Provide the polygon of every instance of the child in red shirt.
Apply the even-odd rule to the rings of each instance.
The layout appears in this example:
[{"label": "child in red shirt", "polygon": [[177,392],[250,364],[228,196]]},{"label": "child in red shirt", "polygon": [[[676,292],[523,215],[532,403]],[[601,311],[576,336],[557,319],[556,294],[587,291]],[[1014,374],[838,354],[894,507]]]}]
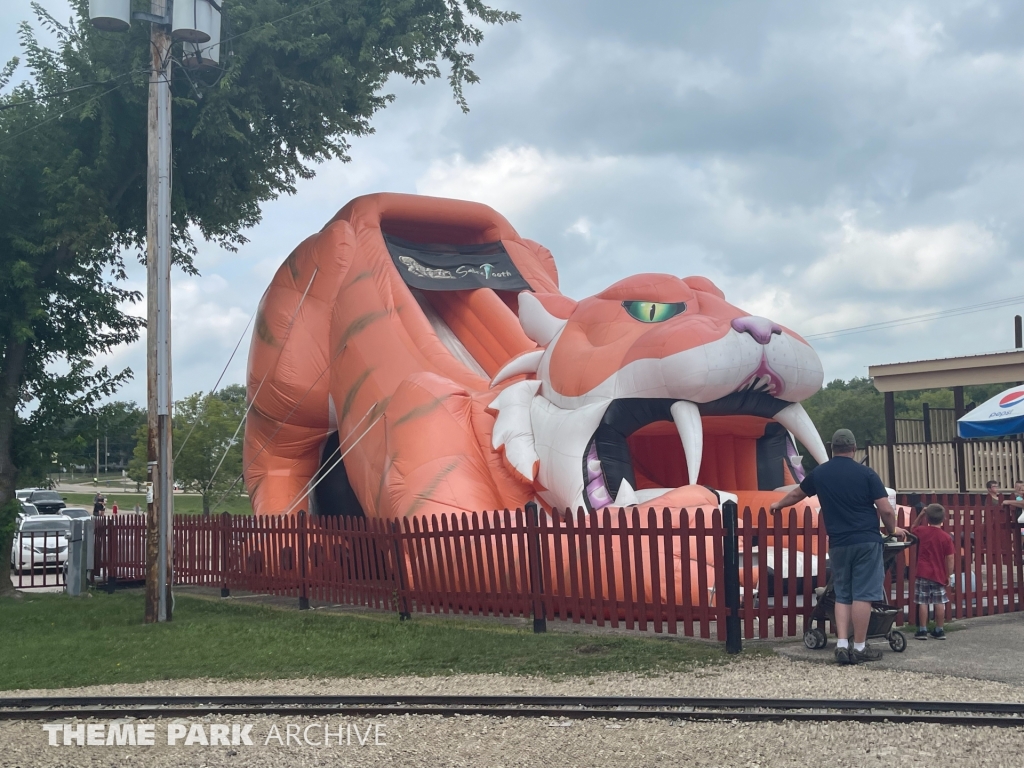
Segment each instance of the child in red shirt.
[{"label": "child in red shirt", "polygon": [[929,606],[934,606],[936,627],[930,635],[936,639],[945,639],[944,628],[944,606],[948,601],[945,584],[953,585],[954,551],[952,537],[942,529],[947,515],[945,508],[937,503],[926,506],[915,520],[912,533],[919,538],[917,558],[917,573],[915,585],[915,600],[918,604],[919,617],[915,639],[926,640],[929,634],[927,630]]}]

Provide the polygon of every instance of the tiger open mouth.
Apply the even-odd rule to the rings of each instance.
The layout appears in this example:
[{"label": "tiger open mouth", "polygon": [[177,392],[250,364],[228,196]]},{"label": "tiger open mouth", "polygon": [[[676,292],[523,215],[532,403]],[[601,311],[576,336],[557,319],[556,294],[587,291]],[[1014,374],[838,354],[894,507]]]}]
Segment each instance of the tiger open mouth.
[{"label": "tiger open mouth", "polygon": [[[706,417],[757,417],[746,421],[754,428],[763,429],[763,437],[756,442],[756,452],[771,451],[779,473],[753,479],[756,488],[766,484],[782,485],[782,461],[787,462],[792,478],[802,479],[798,453],[793,437],[805,443],[812,439],[813,424],[801,405],[784,401],[771,394],[771,382],[755,375],[741,391],[704,403],[664,398],[626,398],[613,400],[608,406],[583,455],[584,499],[590,511],[611,505],[626,506],[651,500],[678,486],[699,483],[704,455]],[[742,487],[744,482],[734,477],[725,487]],[[760,457],[757,464],[769,464]]]}]

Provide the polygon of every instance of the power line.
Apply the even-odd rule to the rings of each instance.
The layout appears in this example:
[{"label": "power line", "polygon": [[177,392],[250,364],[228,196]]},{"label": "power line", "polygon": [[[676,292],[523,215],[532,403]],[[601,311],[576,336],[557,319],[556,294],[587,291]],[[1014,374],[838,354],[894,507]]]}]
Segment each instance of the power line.
[{"label": "power line", "polygon": [[[92,97],[81,103],[62,112],[45,119],[26,129],[9,137],[0,143],[0,147],[5,146],[20,137],[36,130],[48,123],[58,119],[87,105],[111,93],[120,87],[120,82],[117,85],[97,95]],[[135,73],[128,73],[116,79],[121,79]]]},{"label": "power line", "polygon": [[0,111],[1,111],[24,105],[36,103],[58,96],[63,95],[87,88],[108,84],[119,78],[114,78],[102,81],[87,83],[71,88],[50,93],[40,94],[27,99],[15,102],[11,102],[4,104],[0,104]]},{"label": "power line", "polygon": [[1005,307],[1024,302],[1024,296],[1016,296],[983,303],[959,307],[885,321],[847,328],[805,335],[804,339],[825,339],[860,333],[883,330],[957,316],[992,310]]}]

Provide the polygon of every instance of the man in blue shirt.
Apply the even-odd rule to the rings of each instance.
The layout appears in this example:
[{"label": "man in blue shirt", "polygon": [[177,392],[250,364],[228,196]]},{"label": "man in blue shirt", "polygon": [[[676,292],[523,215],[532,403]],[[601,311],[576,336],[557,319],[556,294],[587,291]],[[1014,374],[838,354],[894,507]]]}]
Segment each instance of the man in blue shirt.
[{"label": "man in blue shirt", "polygon": [[[850,429],[839,429],[832,437],[832,459],[811,471],[802,482],[781,500],[771,505],[773,513],[789,507],[810,496],[817,495],[829,540],[829,553],[836,604],[835,615],[838,638],[836,656],[837,664],[853,664],[881,659],[881,652],[867,647],[866,638],[873,602],[884,600],[883,542],[879,530],[879,517],[889,534],[903,539],[906,533],[896,525],[896,517],[885,488],[875,471],[855,461],[856,441]],[[852,617],[854,646],[850,649],[848,639]]]}]

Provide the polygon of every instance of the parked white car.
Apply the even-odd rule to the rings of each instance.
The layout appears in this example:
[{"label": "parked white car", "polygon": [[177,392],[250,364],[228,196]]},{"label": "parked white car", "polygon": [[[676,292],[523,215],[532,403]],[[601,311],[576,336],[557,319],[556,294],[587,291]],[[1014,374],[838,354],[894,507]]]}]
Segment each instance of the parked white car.
[{"label": "parked white car", "polygon": [[61,510],[62,515],[71,519],[88,519],[93,516],[91,511],[83,507],[67,507]]},{"label": "parked white car", "polygon": [[30,571],[36,568],[62,568],[67,558],[70,529],[70,519],[61,515],[38,515],[25,517],[18,521],[11,552],[11,567],[21,572]]}]

